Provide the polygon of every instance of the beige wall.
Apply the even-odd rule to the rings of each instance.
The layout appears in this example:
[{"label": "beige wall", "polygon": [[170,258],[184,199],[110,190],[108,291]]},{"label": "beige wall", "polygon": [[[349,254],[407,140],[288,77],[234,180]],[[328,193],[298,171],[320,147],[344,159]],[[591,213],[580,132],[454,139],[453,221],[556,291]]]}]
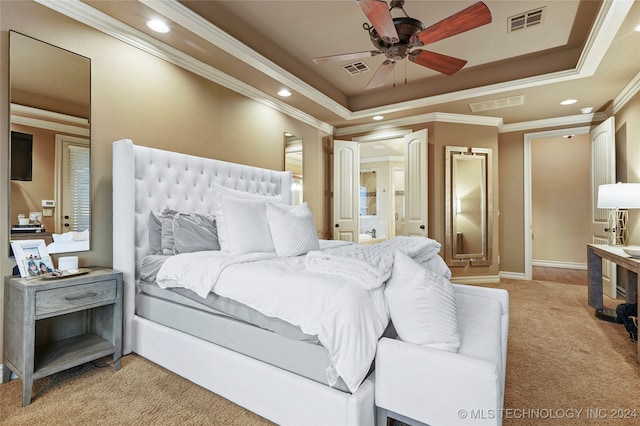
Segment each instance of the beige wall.
[{"label": "beige wall", "polygon": [[[274,110],[188,72],[30,1],[0,1],[1,72],[0,97],[0,142],[0,169],[4,171],[0,188],[2,199],[8,200],[8,139],[8,30],[14,30],[90,58],[92,77],[91,151],[92,159],[92,235],[91,250],[80,255],[80,265],[112,266],[111,143],[122,138],[129,138],[138,144],[268,168],[283,170],[283,132],[288,131],[302,138],[304,142],[305,199],[313,212],[317,229],[322,232],[325,220],[323,206],[324,184],[322,139],[326,134]],[[2,275],[10,275],[14,262],[8,255],[9,225],[8,209],[2,208],[0,214],[0,252]]]},{"label": "beige wall", "polygon": [[570,139],[559,137],[536,139],[531,143],[532,185],[532,258],[534,262],[538,261],[585,264],[585,245],[591,242],[590,227],[590,138],[588,134],[574,136]]}]

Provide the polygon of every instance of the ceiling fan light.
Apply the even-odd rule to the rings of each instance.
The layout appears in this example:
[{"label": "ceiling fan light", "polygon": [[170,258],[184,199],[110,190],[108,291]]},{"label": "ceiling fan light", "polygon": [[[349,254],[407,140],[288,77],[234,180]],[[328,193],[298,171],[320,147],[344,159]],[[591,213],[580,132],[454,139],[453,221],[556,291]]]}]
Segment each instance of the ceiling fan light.
[{"label": "ceiling fan light", "polygon": [[147,26],[151,29],[156,32],[163,33],[167,33],[170,31],[170,27],[164,22],[158,19],[151,19],[146,22]]}]

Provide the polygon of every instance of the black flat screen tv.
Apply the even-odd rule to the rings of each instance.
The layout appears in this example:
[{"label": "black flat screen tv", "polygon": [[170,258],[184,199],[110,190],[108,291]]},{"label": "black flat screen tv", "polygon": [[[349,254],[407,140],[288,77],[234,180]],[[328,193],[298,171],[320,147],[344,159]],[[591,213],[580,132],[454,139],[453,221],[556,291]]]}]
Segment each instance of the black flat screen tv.
[{"label": "black flat screen tv", "polygon": [[26,181],[32,181],[32,157],[33,135],[23,133],[19,132],[11,131],[11,164],[10,168],[11,174],[11,180]]}]

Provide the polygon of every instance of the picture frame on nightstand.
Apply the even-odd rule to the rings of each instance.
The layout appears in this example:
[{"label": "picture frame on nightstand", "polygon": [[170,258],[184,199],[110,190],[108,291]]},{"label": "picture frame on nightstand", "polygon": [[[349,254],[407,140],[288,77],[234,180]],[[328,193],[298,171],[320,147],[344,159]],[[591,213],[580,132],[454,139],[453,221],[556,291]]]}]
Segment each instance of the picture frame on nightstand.
[{"label": "picture frame on nightstand", "polygon": [[45,240],[12,240],[11,245],[15,258],[16,262],[22,278],[28,279],[37,277],[53,270],[53,264],[47,250]]}]

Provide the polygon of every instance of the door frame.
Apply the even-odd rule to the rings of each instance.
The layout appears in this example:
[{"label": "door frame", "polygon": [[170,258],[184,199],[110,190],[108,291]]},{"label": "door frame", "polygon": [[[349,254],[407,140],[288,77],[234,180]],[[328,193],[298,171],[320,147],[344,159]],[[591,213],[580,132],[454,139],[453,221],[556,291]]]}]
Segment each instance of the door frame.
[{"label": "door frame", "polygon": [[524,273],[524,280],[532,280],[532,183],[532,179],[531,144],[537,139],[563,136],[569,134],[576,135],[589,134],[591,130],[591,126],[581,126],[577,127],[567,128],[538,132],[524,134],[524,186],[523,190],[524,202],[524,258],[525,262]]}]

